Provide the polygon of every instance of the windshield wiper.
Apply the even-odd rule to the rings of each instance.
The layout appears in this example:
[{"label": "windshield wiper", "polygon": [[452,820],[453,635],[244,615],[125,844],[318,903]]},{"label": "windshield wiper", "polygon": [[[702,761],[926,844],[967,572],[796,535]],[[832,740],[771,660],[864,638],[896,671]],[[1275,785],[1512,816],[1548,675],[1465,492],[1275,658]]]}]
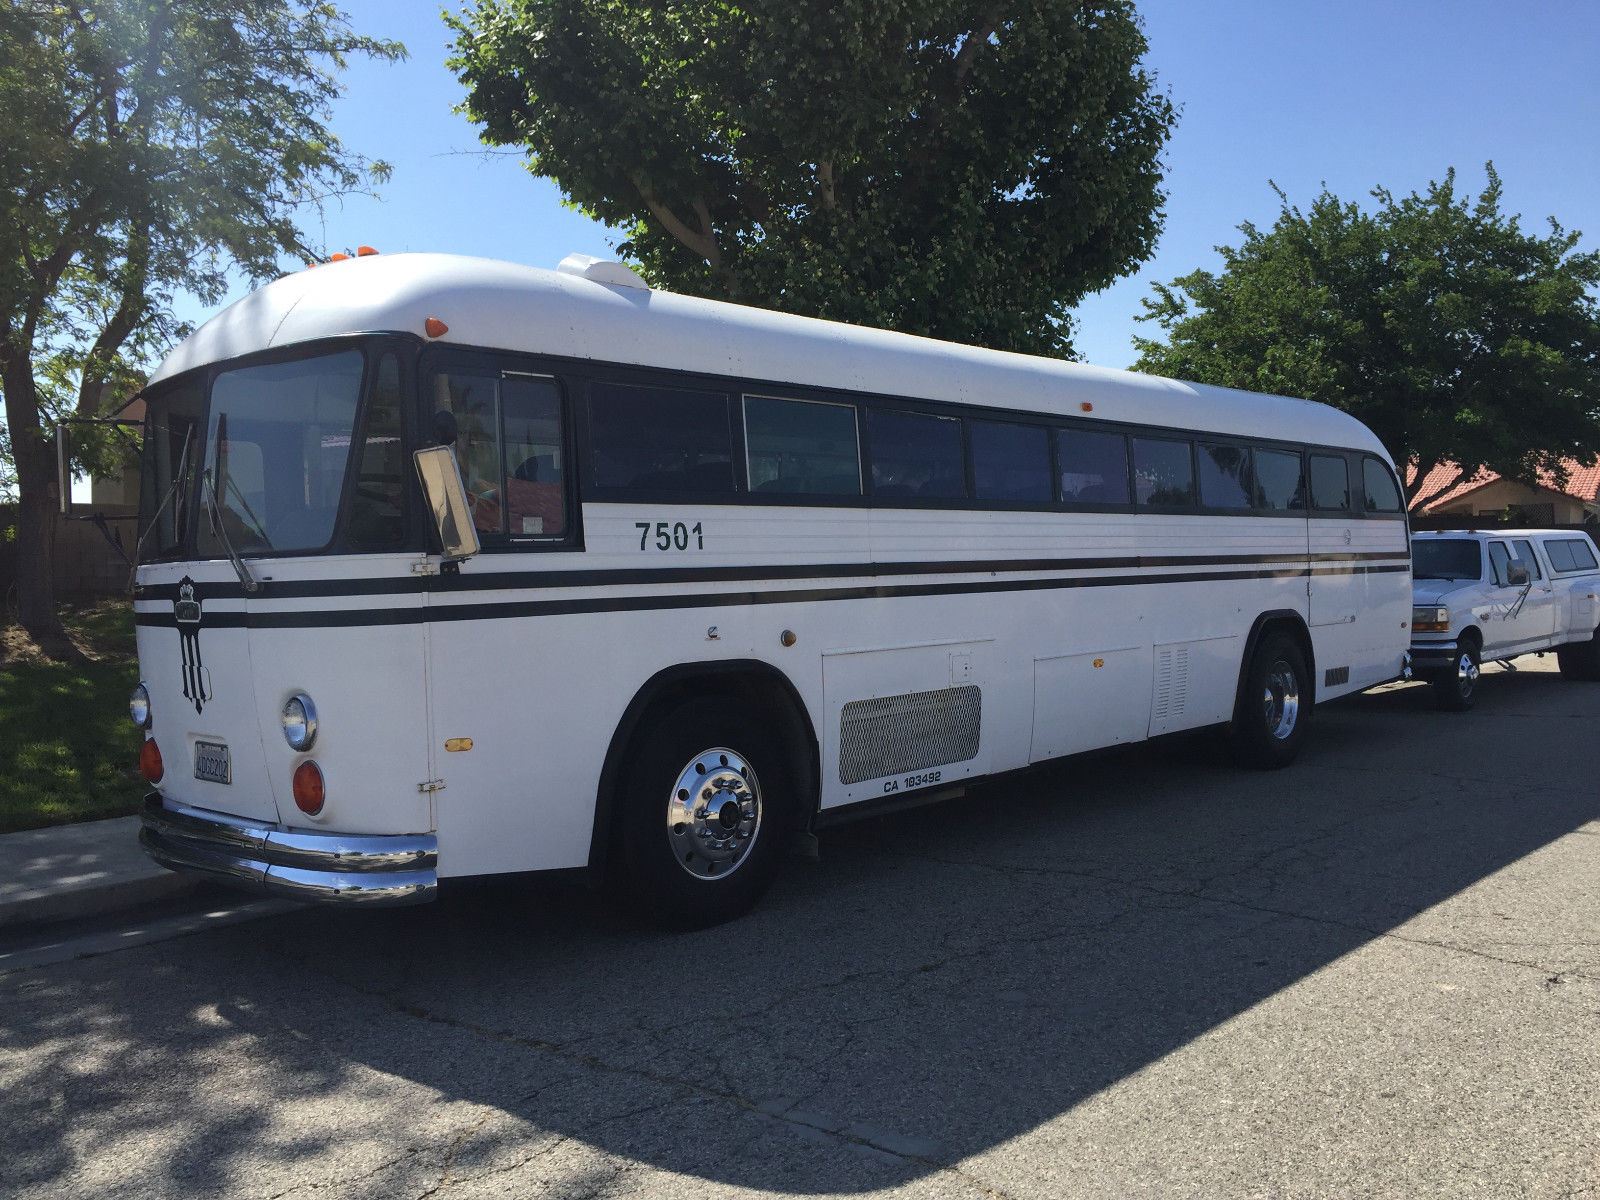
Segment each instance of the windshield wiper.
[{"label": "windshield wiper", "polygon": [[161,514],[185,482],[189,452],[193,441],[195,426],[191,423],[186,431],[177,471],[144,530],[136,540],[128,583],[128,592],[132,592],[135,585],[138,564],[141,560],[143,544],[157,526]]},{"label": "windshield wiper", "polygon": [[243,588],[248,593],[256,593],[260,585],[248,568],[244,560],[234,547],[226,529],[221,507],[213,480],[211,468],[206,468],[201,475],[205,485],[204,494],[208,502],[208,516],[211,522],[213,532],[223,544]]}]

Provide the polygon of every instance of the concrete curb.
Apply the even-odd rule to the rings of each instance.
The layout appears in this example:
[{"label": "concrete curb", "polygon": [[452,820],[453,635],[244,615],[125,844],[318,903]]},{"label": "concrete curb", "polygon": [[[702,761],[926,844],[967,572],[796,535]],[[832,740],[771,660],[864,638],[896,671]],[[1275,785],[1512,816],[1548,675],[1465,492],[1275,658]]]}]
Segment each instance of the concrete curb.
[{"label": "concrete curb", "polygon": [[199,886],[198,880],[171,872],[150,860],[138,844],[139,817],[133,816],[0,835],[0,929],[98,915],[184,894]]}]

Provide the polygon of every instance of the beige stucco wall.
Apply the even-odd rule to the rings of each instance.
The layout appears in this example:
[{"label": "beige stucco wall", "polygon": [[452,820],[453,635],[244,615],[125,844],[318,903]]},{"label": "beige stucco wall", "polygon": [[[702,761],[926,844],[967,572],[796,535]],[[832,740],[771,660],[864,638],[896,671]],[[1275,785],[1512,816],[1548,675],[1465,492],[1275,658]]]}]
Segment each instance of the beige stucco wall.
[{"label": "beige stucco wall", "polygon": [[1424,510],[1431,514],[1457,514],[1474,515],[1497,514],[1511,505],[1554,504],[1553,522],[1557,524],[1576,524],[1584,521],[1585,512],[1582,502],[1570,496],[1505,480],[1498,480],[1478,490],[1446,503],[1426,506]]}]

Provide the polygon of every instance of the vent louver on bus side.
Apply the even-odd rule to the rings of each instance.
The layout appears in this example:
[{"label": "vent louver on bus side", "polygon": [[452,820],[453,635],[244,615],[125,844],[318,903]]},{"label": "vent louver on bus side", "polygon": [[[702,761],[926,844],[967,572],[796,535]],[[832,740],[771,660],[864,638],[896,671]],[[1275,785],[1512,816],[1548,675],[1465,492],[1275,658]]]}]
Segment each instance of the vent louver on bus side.
[{"label": "vent louver on bus side", "polygon": [[841,712],[839,777],[843,785],[972,759],[978,755],[981,729],[981,689],[976,684],[848,702]]},{"label": "vent louver on bus side", "polygon": [[1189,650],[1187,646],[1157,647],[1152,715],[1152,726],[1158,726],[1180,719],[1184,714],[1188,693]]}]

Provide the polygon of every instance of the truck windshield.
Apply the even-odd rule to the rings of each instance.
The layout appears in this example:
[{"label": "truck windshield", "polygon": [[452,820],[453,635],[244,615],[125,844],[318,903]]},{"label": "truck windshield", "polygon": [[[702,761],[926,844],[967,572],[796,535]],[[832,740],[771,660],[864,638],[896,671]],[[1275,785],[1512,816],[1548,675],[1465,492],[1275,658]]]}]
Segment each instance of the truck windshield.
[{"label": "truck windshield", "polygon": [[225,370],[213,379],[202,422],[201,386],[193,383],[149,400],[141,510],[145,560],[170,556],[181,550],[188,532],[188,505],[198,507],[192,523],[197,554],[202,558],[322,549],[332,540],[349,459],[364,366],[363,352],[353,349],[318,357]]},{"label": "truck windshield", "polygon": [[1480,542],[1468,539],[1429,539],[1412,541],[1413,579],[1479,580],[1482,571]]}]

